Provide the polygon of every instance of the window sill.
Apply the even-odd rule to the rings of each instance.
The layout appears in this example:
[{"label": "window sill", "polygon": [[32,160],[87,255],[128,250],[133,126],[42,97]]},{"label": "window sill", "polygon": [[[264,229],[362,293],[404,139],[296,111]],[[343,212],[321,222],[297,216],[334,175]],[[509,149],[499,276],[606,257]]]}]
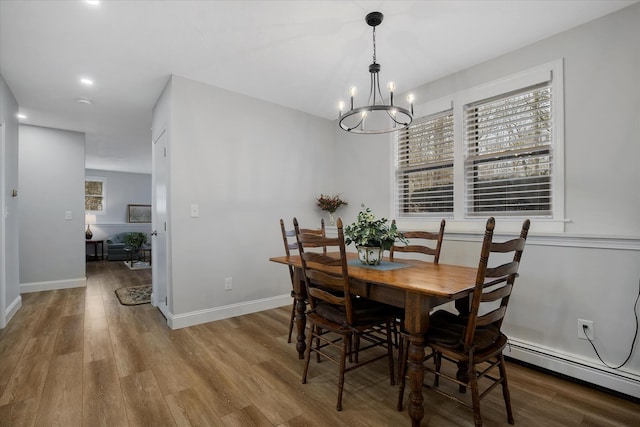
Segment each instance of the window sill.
[{"label": "window sill", "polygon": [[[552,246],[633,250],[640,250],[640,236],[589,235],[585,234],[572,234],[564,233],[564,224],[570,220],[563,221],[548,219],[531,219],[531,225],[527,241],[528,245]],[[481,241],[485,230],[486,218],[459,220],[444,218],[447,222],[445,230],[445,240],[462,241]],[[507,218],[496,217],[496,229],[494,236],[499,240],[505,237],[512,236],[520,231],[523,219]],[[442,218],[423,218],[419,220],[414,219],[408,220],[397,220],[398,226],[401,230],[436,230]]]}]

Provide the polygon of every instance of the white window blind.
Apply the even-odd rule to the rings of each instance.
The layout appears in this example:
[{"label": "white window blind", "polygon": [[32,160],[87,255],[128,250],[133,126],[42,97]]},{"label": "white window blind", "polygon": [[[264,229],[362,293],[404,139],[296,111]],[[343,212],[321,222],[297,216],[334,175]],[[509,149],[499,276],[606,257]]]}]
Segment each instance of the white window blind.
[{"label": "white window blind", "polygon": [[450,110],[445,112],[415,120],[408,128],[398,132],[397,139],[396,189],[397,199],[397,213],[399,217],[428,216],[432,214],[440,216],[444,213],[453,214],[453,161],[454,157],[453,144],[453,112]]},{"label": "white window blind", "polygon": [[552,214],[552,164],[553,160],[552,145],[552,98],[551,81],[531,87],[466,105],[464,109],[465,171],[465,207],[467,216],[507,215],[520,216],[548,216]]}]

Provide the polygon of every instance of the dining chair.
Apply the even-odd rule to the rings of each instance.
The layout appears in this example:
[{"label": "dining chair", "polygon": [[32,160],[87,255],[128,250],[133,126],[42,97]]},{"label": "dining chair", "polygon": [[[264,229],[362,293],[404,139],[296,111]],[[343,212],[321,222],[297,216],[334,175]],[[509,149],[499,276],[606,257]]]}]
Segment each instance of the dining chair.
[{"label": "dining chair", "polygon": [[[297,251],[298,245],[295,235],[295,229],[287,230],[283,219],[280,219],[281,232],[285,249],[286,256],[290,256],[292,251]],[[295,320],[295,314],[296,302],[294,298],[290,318],[287,343],[291,343],[291,338]],[[324,219],[321,219],[321,225],[319,229],[305,229],[305,233],[317,234],[325,237],[325,226]],[[294,270],[292,266],[289,266],[289,272],[292,285],[291,296],[293,298],[295,297],[294,290]],[[323,250],[326,254],[326,246]]]},{"label": "dining chair", "polygon": [[[390,249],[390,259],[393,260],[395,252],[410,253],[420,253],[426,255],[433,256],[433,261],[436,265],[439,261],[446,222],[443,218],[440,223],[439,231],[437,233],[426,231],[403,231],[402,233],[409,242],[407,245],[397,244],[392,245]],[[395,219],[393,219],[392,224],[396,223]]]},{"label": "dining chair", "polygon": [[[345,373],[383,358],[387,358],[391,385],[395,385],[393,356],[390,329],[393,317],[387,306],[361,297],[351,296],[342,219],[338,218],[336,222],[337,237],[328,237],[305,232],[294,217],[294,223],[309,305],[306,316],[311,328],[306,349],[302,383],[306,382],[312,352],[319,358],[325,358],[339,366],[338,379],[338,397],[336,409],[341,412]],[[387,332],[385,338],[373,333],[373,326],[385,325]],[[331,254],[307,251],[308,247],[329,247]],[[364,346],[352,345],[352,340],[367,342]],[[357,356],[367,352],[366,360]]]},{"label": "dining chair", "polygon": [[[475,287],[471,295],[468,311],[456,314],[441,310],[430,316],[430,324],[424,339],[425,348],[429,349],[423,363],[425,372],[435,374],[433,385],[424,382],[424,387],[450,398],[472,409],[476,426],[482,426],[480,400],[497,386],[501,384],[508,422],[514,424],[503,352],[508,340],[501,328],[520,263],[530,225],[528,218],[523,223],[519,237],[500,243],[492,241],[496,221],[491,217],[487,222],[476,277]],[[407,360],[406,354],[401,362],[403,374],[400,378],[398,402],[398,410],[402,410]],[[438,386],[440,377],[459,385],[457,395]],[[455,376],[441,371],[442,359],[455,363],[458,367]],[[459,395],[466,392],[467,387],[471,390],[471,399],[463,400]],[[488,385],[480,393],[479,384],[480,379],[488,381]],[[489,267],[489,261],[499,258],[498,265]],[[433,367],[425,362],[433,358]],[[498,375],[492,374],[494,368],[498,368]]]},{"label": "dining chair", "polygon": [[[409,243],[405,244],[394,244],[390,249],[390,260],[393,261],[395,252],[420,254],[433,257],[433,263],[438,264],[442,247],[443,240],[446,223],[445,219],[442,219],[437,233],[423,230],[403,231],[402,233]],[[404,316],[404,309],[400,308],[396,308],[396,324],[394,330],[394,336],[395,342],[398,346],[398,360],[401,361],[408,350],[408,340],[405,339],[403,330]],[[398,376],[402,376],[402,365],[400,362]],[[397,331],[398,327],[400,329],[399,340]],[[391,223],[395,225],[395,218]]]}]

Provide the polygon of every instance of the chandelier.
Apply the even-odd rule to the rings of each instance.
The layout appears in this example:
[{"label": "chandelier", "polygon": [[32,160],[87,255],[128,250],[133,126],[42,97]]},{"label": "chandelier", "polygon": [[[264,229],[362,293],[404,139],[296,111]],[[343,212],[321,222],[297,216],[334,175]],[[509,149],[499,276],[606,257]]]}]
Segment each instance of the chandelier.
[{"label": "chandelier", "polygon": [[408,95],[407,100],[410,104],[410,110],[394,105],[394,97],[395,83],[389,82],[387,86],[389,93],[389,103],[385,104],[380,88],[379,75],[381,65],[376,62],[376,27],[383,21],[383,14],[379,12],[372,12],[365,16],[366,23],[373,28],[373,63],[369,65],[370,81],[370,90],[367,105],[354,109],[354,97],[356,93],[356,87],[350,87],[350,110],[343,113],[344,107],[344,102],[339,102],[339,126],[344,130],[352,133],[365,134],[378,134],[391,132],[406,127],[412,122],[413,110],[413,95]]}]

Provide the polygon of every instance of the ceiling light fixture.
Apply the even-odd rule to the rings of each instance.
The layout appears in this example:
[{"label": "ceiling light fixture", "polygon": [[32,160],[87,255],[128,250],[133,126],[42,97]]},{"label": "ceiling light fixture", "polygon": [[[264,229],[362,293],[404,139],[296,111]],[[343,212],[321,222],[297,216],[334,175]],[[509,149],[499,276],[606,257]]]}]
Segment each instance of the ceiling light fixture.
[{"label": "ceiling light fixture", "polygon": [[87,3],[93,6],[96,6],[100,4],[100,1],[98,0],[86,0]]},{"label": "ceiling light fixture", "polygon": [[370,79],[370,86],[369,99],[366,106],[354,108],[354,98],[356,91],[355,87],[350,87],[350,110],[343,114],[344,103],[340,102],[339,126],[344,130],[352,133],[365,134],[378,134],[391,132],[406,127],[412,122],[413,110],[413,95],[409,95],[407,99],[410,104],[410,110],[394,105],[394,97],[395,83],[389,82],[387,86],[389,90],[389,103],[385,104],[381,93],[379,79],[380,64],[376,62],[376,27],[383,21],[383,14],[379,12],[371,12],[365,18],[366,23],[373,28],[373,63],[369,65]]},{"label": "ceiling light fixture", "polygon": [[92,86],[94,84],[93,80],[92,80],[88,78],[81,78],[80,81],[83,84],[87,86]]},{"label": "ceiling light fixture", "polygon": [[21,120],[26,119],[27,117],[26,115],[22,114],[17,114],[17,118]]}]

